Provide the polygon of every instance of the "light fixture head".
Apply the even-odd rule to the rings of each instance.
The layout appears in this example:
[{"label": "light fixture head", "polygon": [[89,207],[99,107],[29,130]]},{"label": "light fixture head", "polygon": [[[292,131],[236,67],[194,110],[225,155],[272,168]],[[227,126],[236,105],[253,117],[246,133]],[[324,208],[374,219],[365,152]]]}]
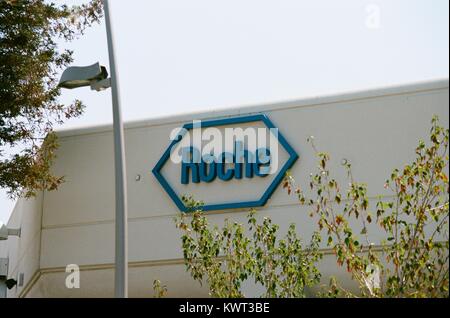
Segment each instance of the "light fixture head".
[{"label": "light fixture head", "polygon": [[58,86],[64,88],[70,89],[87,86],[91,86],[91,84],[105,79],[108,77],[108,73],[105,67],[100,65],[97,61],[97,63],[87,66],[80,67],[76,66],[68,67],[62,74]]},{"label": "light fixture head", "polygon": [[5,224],[3,224],[0,220],[0,240],[6,240],[8,237],[8,230]]},{"label": "light fixture head", "polygon": [[16,236],[20,237],[21,233],[21,229],[8,229],[8,227],[4,224],[1,221],[0,223],[0,240],[7,240],[9,236]]}]

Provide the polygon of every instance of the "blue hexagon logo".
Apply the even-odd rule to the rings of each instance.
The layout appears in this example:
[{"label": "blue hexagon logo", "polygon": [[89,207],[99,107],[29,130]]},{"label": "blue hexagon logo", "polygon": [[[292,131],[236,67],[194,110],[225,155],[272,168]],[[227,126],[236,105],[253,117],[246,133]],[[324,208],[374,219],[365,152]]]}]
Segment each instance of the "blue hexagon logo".
[{"label": "blue hexagon logo", "polygon": [[[204,121],[200,122],[202,128],[226,126],[232,125],[261,123],[272,133],[273,129],[277,130],[276,139],[287,155],[284,163],[276,174],[274,178],[268,181],[269,182],[263,193],[254,199],[234,200],[232,199],[227,202],[214,203],[209,202],[204,205],[202,210],[206,211],[230,209],[239,209],[264,206],[267,202],[278,186],[282,181],[288,169],[290,169],[299,157],[295,151],[290,145],[278,129],[265,114],[257,114],[253,115],[236,117]],[[170,159],[172,149],[182,140],[185,133],[195,128],[194,122],[183,125],[182,133],[176,139],[171,142],[166,150],[153,169],[152,172],[167,193],[181,212],[188,212],[188,208],[184,204],[181,198],[183,194],[192,194],[187,191],[180,193],[173,187],[174,179],[170,180],[164,176],[164,167]]]}]

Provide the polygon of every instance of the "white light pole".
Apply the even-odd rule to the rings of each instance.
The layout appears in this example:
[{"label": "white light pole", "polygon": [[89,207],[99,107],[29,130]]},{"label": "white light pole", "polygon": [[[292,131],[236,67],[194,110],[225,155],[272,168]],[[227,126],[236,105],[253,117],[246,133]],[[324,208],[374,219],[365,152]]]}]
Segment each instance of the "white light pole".
[{"label": "white light pole", "polygon": [[122,298],[128,297],[128,273],[127,268],[128,264],[127,241],[127,207],[126,184],[125,158],[123,125],[121,115],[119,95],[119,89],[118,78],[115,65],[115,60],[114,45],[109,4],[109,0],[104,0],[104,7],[106,26],[109,60],[111,75],[111,86],[113,113],[114,146],[115,162],[116,205],[115,218],[115,293],[115,297]]},{"label": "white light pole", "polygon": [[115,64],[114,44],[110,12],[108,0],[103,0],[105,17],[108,49],[111,77],[107,78],[108,75],[106,69],[97,63],[93,65],[85,67],[69,67],[63,73],[58,86],[70,89],[85,86],[91,86],[91,89],[99,91],[111,87],[113,118],[114,152],[115,174],[115,297],[120,298],[124,298],[128,297],[128,270],[127,235],[127,207],[126,184],[125,156],[124,145],[124,130],[121,116],[118,79]]}]

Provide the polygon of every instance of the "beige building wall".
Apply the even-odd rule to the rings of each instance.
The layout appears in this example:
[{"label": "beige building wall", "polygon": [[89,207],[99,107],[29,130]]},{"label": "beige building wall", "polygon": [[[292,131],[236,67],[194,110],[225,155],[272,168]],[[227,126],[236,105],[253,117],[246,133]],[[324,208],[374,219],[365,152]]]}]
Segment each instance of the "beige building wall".
[{"label": "beige building wall", "polygon": [[[299,184],[306,184],[310,173],[315,170],[316,162],[312,148],[305,139],[312,134],[318,148],[331,154],[333,171],[341,182],[345,182],[345,173],[340,164],[344,157],[352,162],[355,180],[368,183],[371,204],[375,203],[378,195],[391,195],[382,186],[393,168],[402,166],[412,160],[418,140],[428,136],[432,114],[438,114],[443,125],[448,127],[449,103],[448,80],[390,88],[307,99],[297,101],[192,114],[127,123],[125,133],[128,192],[130,277],[129,282],[129,297],[152,297],[152,280],[159,279],[168,286],[169,296],[182,297],[207,296],[207,289],[201,287],[188,276],[183,264],[179,232],[176,228],[173,219],[180,212],[150,171],[169,145],[168,137],[171,130],[195,119],[212,119],[263,113],[268,116],[300,156],[291,172]],[[65,176],[66,181],[57,191],[44,193],[32,200],[19,200],[8,223],[9,227],[22,227],[22,236],[0,243],[0,249],[9,259],[9,277],[17,277],[23,273],[23,284],[8,291],[8,297],[113,297],[114,274],[114,180],[113,141],[111,127],[105,126],[59,132],[60,146],[54,168],[54,173]],[[307,211],[296,204],[295,198],[279,187],[265,206],[257,209],[259,217],[270,216],[285,232],[290,222],[295,222],[302,237],[308,238],[314,229],[315,223],[308,215]],[[221,224],[226,217],[244,223],[248,209],[208,212],[211,222]],[[65,285],[67,264],[78,264],[81,269],[81,289],[67,289]],[[339,275],[346,284],[348,276],[336,268],[334,257],[326,257],[321,265],[326,283],[329,275]],[[256,295],[257,287],[250,283],[245,287],[250,295]],[[371,239],[379,244],[381,232],[372,231]],[[205,190],[204,197],[213,197],[218,193]]]}]

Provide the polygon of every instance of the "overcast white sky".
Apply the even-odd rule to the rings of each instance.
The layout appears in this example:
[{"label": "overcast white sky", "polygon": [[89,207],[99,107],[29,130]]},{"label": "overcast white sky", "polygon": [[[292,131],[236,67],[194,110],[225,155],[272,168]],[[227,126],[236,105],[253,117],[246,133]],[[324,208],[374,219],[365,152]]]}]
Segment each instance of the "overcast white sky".
[{"label": "overcast white sky", "polygon": [[[449,2],[445,0],[393,0],[377,1],[355,0],[188,0],[110,0],[118,63],[123,115],[126,121],[203,110],[278,101],[435,79],[449,78]],[[97,93],[85,88],[63,92],[62,101],[70,101],[77,97],[82,99],[88,107],[83,117],[66,123],[63,128],[98,125],[112,122],[109,91]],[[67,45],[76,52],[74,65],[87,65],[98,61],[108,66],[105,27],[104,23],[89,30],[84,37]],[[0,221],[7,222],[14,203],[6,198],[5,191],[0,190]],[[56,1],[75,5],[86,1]]]}]

